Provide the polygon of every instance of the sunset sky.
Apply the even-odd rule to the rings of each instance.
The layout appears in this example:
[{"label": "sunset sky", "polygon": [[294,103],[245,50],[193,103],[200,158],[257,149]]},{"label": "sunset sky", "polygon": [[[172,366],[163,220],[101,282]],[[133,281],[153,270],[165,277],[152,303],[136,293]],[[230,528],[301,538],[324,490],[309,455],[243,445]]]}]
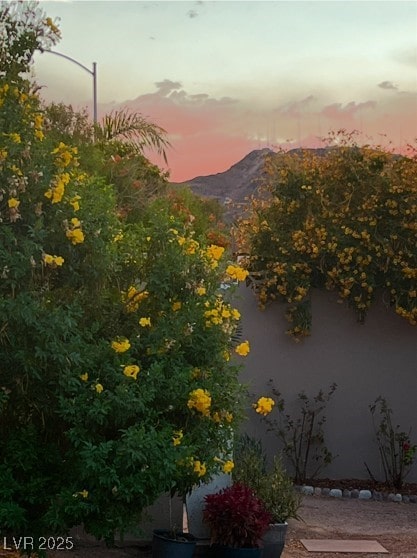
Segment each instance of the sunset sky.
[{"label": "sunset sky", "polygon": [[[99,116],[121,106],[129,107],[165,129],[173,146],[168,152],[168,166],[172,181],[180,181],[225,170],[253,149],[267,147],[317,146],[330,130],[359,130],[365,142],[367,137],[385,145],[390,141],[398,150],[417,137],[417,1],[171,1],[104,1],[65,0],[40,2],[48,17],[59,17],[62,39],[55,49],[91,68],[93,61],[97,63]],[[57,56],[45,53],[36,56],[34,70],[45,100],[92,108],[92,78],[78,66]]]}]

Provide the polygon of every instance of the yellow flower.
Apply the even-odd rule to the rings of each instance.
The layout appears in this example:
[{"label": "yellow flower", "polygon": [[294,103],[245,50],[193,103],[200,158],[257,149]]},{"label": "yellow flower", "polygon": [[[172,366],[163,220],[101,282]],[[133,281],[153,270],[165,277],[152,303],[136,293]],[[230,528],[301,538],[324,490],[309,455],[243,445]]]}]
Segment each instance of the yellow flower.
[{"label": "yellow flower", "polygon": [[137,378],[137,376],[140,370],[140,367],[136,365],[128,365],[124,367],[123,372],[125,376],[133,378],[135,381]]},{"label": "yellow flower", "polygon": [[229,361],[230,359],[230,354],[226,349],[223,353],[223,357],[225,361]]},{"label": "yellow flower", "polygon": [[215,423],[219,423],[221,422],[221,418],[219,412],[218,413],[217,411],[212,414],[212,419]]},{"label": "yellow flower", "polygon": [[10,167],[10,170],[15,174],[19,176],[23,176],[23,173],[21,169],[14,164],[13,163]]},{"label": "yellow flower", "polygon": [[198,477],[201,477],[205,475],[206,473],[206,468],[205,464],[200,462],[199,460],[195,460],[193,464],[194,472],[198,473]]},{"label": "yellow flower", "polygon": [[68,230],[66,233],[67,238],[71,241],[73,245],[79,244],[84,242],[84,233],[78,228],[72,230]]},{"label": "yellow flower", "polygon": [[250,351],[250,346],[248,341],[245,341],[238,345],[235,349],[235,351],[238,355],[243,356],[247,356]]},{"label": "yellow flower", "polygon": [[52,265],[54,262],[54,257],[52,255],[48,254],[44,254],[43,257],[44,263],[48,265]]},{"label": "yellow flower", "polygon": [[81,223],[79,219],[75,217],[71,219],[71,223],[74,228],[79,228],[81,227]]},{"label": "yellow flower", "polygon": [[78,492],[78,494],[84,498],[88,498],[88,496],[89,492],[85,489],[82,491]]},{"label": "yellow flower", "polygon": [[202,296],[206,294],[206,288],[201,286],[199,287],[197,287],[195,292],[196,292],[197,295]]},{"label": "yellow flower", "polygon": [[175,301],[172,305],[172,310],[175,312],[182,308],[182,303],[179,301]]},{"label": "yellow flower", "polygon": [[220,260],[224,252],[224,247],[219,246],[212,244],[207,248],[206,252],[209,257],[214,260]]},{"label": "yellow flower", "polygon": [[60,180],[59,179],[51,192],[52,196],[52,203],[59,203],[62,199],[65,191],[65,187],[64,183]]},{"label": "yellow flower", "polygon": [[112,341],[111,346],[113,350],[117,353],[123,353],[127,351],[131,346],[129,340],[125,338],[122,338]]},{"label": "yellow flower", "polygon": [[13,197],[8,200],[8,207],[11,208],[18,208],[20,204],[20,201],[17,199]]},{"label": "yellow flower", "polygon": [[70,164],[74,157],[77,152],[77,148],[70,148],[66,146],[63,142],[60,142],[59,146],[52,151],[51,154],[57,155],[55,163],[57,167],[62,168],[66,167]]},{"label": "yellow flower", "polygon": [[138,308],[140,303],[149,296],[149,291],[141,291],[137,290],[135,286],[129,286],[127,293],[122,293],[123,301],[126,302],[126,310],[130,313],[136,311]]},{"label": "yellow flower", "polygon": [[224,463],[223,468],[223,472],[225,473],[229,473],[233,470],[234,466],[234,462],[230,460],[228,460]]},{"label": "yellow flower", "polygon": [[205,416],[209,415],[211,403],[211,397],[209,392],[200,388],[192,391],[189,395],[189,399],[187,405],[189,409],[195,409]]},{"label": "yellow flower", "polygon": [[236,309],[232,309],[231,311],[232,317],[235,320],[239,320],[241,316],[240,312]]},{"label": "yellow flower", "polygon": [[21,143],[21,138],[20,134],[16,133],[10,133],[9,136],[12,142],[17,143]]},{"label": "yellow flower", "polygon": [[71,199],[69,203],[73,207],[74,211],[78,211],[80,208],[79,200],[82,198],[78,195],[76,195]]},{"label": "yellow flower", "polygon": [[242,269],[240,266],[230,265],[226,268],[226,273],[229,277],[238,281],[243,281],[249,275],[249,271]]},{"label": "yellow flower", "polygon": [[39,141],[43,141],[43,140],[45,136],[42,130],[35,130],[35,132],[34,134],[37,140],[38,139]]},{"label": "yellow flower", "polygon": [[43,125],[44,119],[43,115],[39,114],[36,114],[34,118],[34,123],[35,129],[39,130]]},{"label": "yellow flower", "polygon": [[98,383],[95,385],[95,389],[98,394],[102,393],[104,389],[102,385],[103,384]]},{"label": "yellow flower", "polygon": [[186,249],[186,253],[190,255],[191,255],[195,254],[197,249],[199,248],[199,244],[197,241],[190,239],[187,245]]},{"label": "yellow flower", "polygon": [[255,408],[256,412],[264,416],[268,415],[272,410],[273,406],[275,405],[275,401],[271,398],[267,397],[262,397],[258,399],[257,403],[253,404],[254,409]]},{"label": "yellow flower", "polygon": [[55,35],[60,35],[61,33],[59,29],[59,27],[57,27],[50,17],[47,17],[45,21],[46,24]]},{"label": "yellow flower", "polygon": [[113,238],[113,242],[118,242],[122,240],[124,235],[122,234],[124,233],[120,232],[116,234]]},{"label": "yellow flower", "polygon": [[149,326],[150,328],[151,324],[151,318],[149,317],[141,317],[139,321],[139,325],[143,327]]},{"label": "yellow flower", "polygon": [[182,430],[181,430],[173,432],[175,433],[172,439],[174,447],[180,445],[183,437],[183,433]]},{"label": "yellow flower", "polygon": [[53,256],[49,254],[44,254],[43,257],[44,263],[47,265],[58,266],[62,266],[64,262],[64,258],[60,256]]},{"label": "yellow flower", "polygon": [[70,175],[67,173],[63,173],[59,175],[56,175],[53,179],[51,187],[44,194],[48,199],[52,199],[52,203],[59,203],[62,199],[64,195],[65,191],[65,186],[69,183],[70,179]]},{"label": "yellow flower", "polygon": [[85,373],[80,375],[80,379],[84,382],[87,382],[88,380],[88,378],[89,376],[87,372]]}]

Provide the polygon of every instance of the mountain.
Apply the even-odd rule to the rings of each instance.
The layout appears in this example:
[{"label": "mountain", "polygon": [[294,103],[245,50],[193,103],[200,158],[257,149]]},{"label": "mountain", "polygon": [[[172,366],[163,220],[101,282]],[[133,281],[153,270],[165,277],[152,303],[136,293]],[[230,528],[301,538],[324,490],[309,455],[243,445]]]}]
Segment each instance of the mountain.
[{"label": "mountain", "polygon": [[229,203],[238,204],[243,203],[246,197],[252,194],[256,189],[259,182],[262,177],[265,156],[274,152],[268,148],[258,150],[254,150],[247,155],[240,161],[235,164],[226,171],[212,175],[196,177],[183,183],[177,183],[174,185],[188,185],[193,192],[203,197],[216,198],[221,204],[229,205]]}]

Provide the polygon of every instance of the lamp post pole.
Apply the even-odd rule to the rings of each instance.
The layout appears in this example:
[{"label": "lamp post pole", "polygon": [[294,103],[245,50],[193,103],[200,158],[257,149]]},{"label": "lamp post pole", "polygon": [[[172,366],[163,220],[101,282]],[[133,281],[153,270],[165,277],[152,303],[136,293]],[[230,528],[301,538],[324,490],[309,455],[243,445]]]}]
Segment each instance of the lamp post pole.
[{"label": "lamp post pole", "polygon": [[97,66],[96,62],[92,62],[92,71],[87,67],[73,58],[69,56],[59,52],[51,50],[45,49],[44,48],[43,52],[48,52],[64,58],[76,64],[86,71],[92,76],[93,80],[93,121],[95,126],[97,123]]}]

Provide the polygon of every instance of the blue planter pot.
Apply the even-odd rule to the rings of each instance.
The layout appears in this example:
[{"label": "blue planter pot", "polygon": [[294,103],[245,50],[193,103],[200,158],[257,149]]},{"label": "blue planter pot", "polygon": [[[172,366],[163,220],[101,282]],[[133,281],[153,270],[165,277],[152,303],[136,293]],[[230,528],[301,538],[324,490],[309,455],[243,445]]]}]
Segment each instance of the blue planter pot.
[{"label": "blue planter pot", "polygon": [[194,536],[190,534],[181,532],[176,533],[177,539],[169,538],[171,534],[170,530],[157,529],[153,531],[152,552],[152,558],[192,558],[196,544],[196,540]]}]

